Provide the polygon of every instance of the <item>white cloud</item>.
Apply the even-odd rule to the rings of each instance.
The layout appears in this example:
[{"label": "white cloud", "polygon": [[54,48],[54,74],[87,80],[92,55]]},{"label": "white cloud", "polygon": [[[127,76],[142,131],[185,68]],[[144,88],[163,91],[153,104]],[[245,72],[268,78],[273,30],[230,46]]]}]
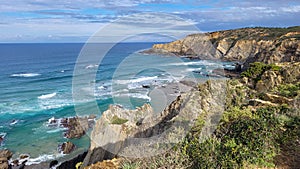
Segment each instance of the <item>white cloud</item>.
[{"label": "white cloud", "polygon": [[281,9],[283,12],[296,13],[300,12],[300,5],[297,6],[283,7]]},{"label": "white cloud", "polygon": [[123,17],[116,21],[106,25],[96,33],[94,37],[90,40],[93,42],[102,43],[110,42],[108,43],[115,43],[121,41],[125,39],[133,36],[137,38],[142,36],[155,34],[157,35],[166,36],[175,39],[181,38],[189,34],[194,33],[199,33],[200,31],[195,25],[195,23],[184,20],[174,15],[165,14],[159,13],[142,13]]},{"label": "white cloud", "polygon": [[[263,26],[267,25],[274,26],[284,26],[295,25],[299,15],[300,9],[300,2],[285,0],[266,0],[261,3],[255,1],[245,0],[238,1],[230,0],[222,0],[218,1],[208,0],[125,0],[60,0],[55,1],[51,0],[11,0],[0,2],[0,42],[15,38],[24,39],[39,39],[43,38],[60,39],[74,37],[88,37],[98,30],[98,28],[124,16],[128,16],[128,21],[121,24],[126,25],[130,25],[131,29],[140,28],[146,25],[159,26],[164,30],[169,25],[173,25],[173,28],[183,32],[189,25],[198,25],[215,29],[228,29],[224,24],[230,28],[248,26],[252,25],[257,26]],[[130,15],[146,11],[156,12],[158,10],[172,14],[183,18],[186,22],[181,22],[165,16],[164,18],[147,16],[138,19],[132,20]],[[152,8],[147,8],[147,4],[141,8],[138,4],[151,3]],[[165,4],[161,6],[159,5],[163,3],[176,4],[172,9]],[[99,12],[87,12],[90,9],[99,9]],[[109,12],[101,14],[101,10]],[[154,8],[156,4],[159,9]]]}]

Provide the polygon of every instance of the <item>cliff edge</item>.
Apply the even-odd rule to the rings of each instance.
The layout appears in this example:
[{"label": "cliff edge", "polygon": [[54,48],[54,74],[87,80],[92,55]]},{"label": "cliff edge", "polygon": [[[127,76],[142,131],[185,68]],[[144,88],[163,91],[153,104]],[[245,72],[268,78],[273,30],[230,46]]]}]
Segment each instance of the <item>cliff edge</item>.
[{"label": "cliff edge", "polygon": [[183,39],[177,40],[173,42],[164,44],[156,44],[150,49],[143,52],[147,53],[166,54],[186,57],[198,59],[215,59],[227,61],[236,61],[242,63],[247,67],[253,62],[274,63],[285,62],[300,61],[300,26],[294,26],[296,27],[282,28],[246,28],[214,32],[202,34],[195,34],[189,35]]},{"label": "cliff edge", "polygon": [[87,155],[83,163],[83,167],[97,162],[118,157],[140,158],[152,156],[166,151],[172,147],[177,143],[183,140],[199,115],[213,116],[211,121],[207,122],[207,128],[203,134],[210,135],[213,131],[213,126],[216,126],[224,109],[226,82],[221,80],[219,81],[208,82],[202,85],[201,89],[195,89],[182,94],[161,112],[154,112],[152,108],[148,103],[134,110],[128,110],[116,105],[110,106],[108,110],[104,112],[101,117],[96,123],[91,135],[91,145]]}]

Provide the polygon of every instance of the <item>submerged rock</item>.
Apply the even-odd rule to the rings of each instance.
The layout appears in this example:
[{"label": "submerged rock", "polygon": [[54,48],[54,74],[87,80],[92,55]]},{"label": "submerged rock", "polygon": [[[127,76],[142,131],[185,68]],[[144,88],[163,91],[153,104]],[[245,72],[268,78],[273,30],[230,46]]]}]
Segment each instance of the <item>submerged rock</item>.
[{"label": "submerged rock", "polygon": [[0,136],[0,146],[1,146],[4,140],[4,137],[2,136]]}]

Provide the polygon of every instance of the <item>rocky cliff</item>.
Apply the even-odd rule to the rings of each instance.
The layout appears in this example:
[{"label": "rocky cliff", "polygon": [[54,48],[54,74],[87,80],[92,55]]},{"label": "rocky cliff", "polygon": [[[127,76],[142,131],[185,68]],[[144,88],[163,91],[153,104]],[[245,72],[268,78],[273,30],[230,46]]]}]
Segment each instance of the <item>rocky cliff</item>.
[{"label": "rocky cliff", "polygon": [[281,62],[300,61],[300,26],[295,27],[285,28],[246,28],[233,30],[221,31],[203,34],[195,34],[189,35],[185,38],[166,44],[155,44],[152,49],[145,51],[145,53],[154,53],[169,54],[193,58],[206,59],[217,59],[229,61],[237,61],[245,64],[246,67],[253,62],[276,63]]},{"label": "rocky cliff", "polygon": [[[299,124],[300,68],[300,62],[271,64],[251,63],[249,70],[242,73],[242,79],[224,80],[210,80],[194,89],[181,95],[161,112],[154,112],[151,106],[147,104],[134,110],[127,110],[119,106],[110,106],[97,122],[91,136],[91,145],[82,167],[91,168],[123,168],[127,158],[130,158],[128,164],[142,168],[146,168],[150,166],[156,166],[153,168],[171,168],[179,165],[188,168],[192,165],[201,168],[211,168],[209,166],[227,166],[233,163],[241,168],[248,168],[252,165],[265,166],[277,166],[285,168],[296,168],[300,165],[299,156]],[[179,147],[179,156],[168,153],[173,143],[178,143]],[[248,158],[248,154],[254,154],[255,161]],[[239,152],[244,162],[239,162],[240,158],[235,156]],[[190,142],[181,141],[186,135]],[[223,159],[225,153],[234,155]],[[186,163],[176,163],[178,158]],[[241,146],[238,152],[234,151],[237,146]],[[189,154],[181,159],[183,154]],[[274,129],[268,125],[275,125]],[[160,153],[164,154],[162,156],[156,155]],[[256,157],[257,153],[262,156]],[[258,139],[253,140],[257,135]],[[207,140],[214,140],[208,143]],[[262,136],[264,141],[260,140]]]},{"label": "rocky cliff", "polygon": [[103,113],[101,117],[97,122],[91,134],[91,146],[82,166],[86,166],[100,161],[114,158],[120,156],[134,158],[146,157],[155,155],[167,150],[171,146],[180,141],[185,137],[190,127],[194,125],[195,120],[199,115],[204,114],[211,117],[212,120],[208,121],[205,130],[203,134],[208,135],[212,133],[213,127],[219,120],[224,109],[225,91],[226,81],[214,81],[203,84],[201,88],[185,93],[180,96],[161,112],[154,112],[152,108],[148,103],[134,110],[127,110],[119,106],[110,106],[108,110]]}]

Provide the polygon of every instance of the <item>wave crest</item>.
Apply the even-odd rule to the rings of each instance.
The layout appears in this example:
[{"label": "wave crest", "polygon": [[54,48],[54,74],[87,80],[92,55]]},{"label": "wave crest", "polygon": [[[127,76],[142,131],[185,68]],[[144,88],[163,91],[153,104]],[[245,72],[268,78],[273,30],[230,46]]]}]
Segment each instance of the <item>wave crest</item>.
[{"label": "wave crest", "polygon": [[37,98],[40,99],[48,99],[53,97],[56,96],[57,93],[55,91],[54,93],[42,95]]},{"label": "wave crest", "polygon": [[42,74],[36,73],[20,73],[18,74],[12,74],[11,77],[34,77],[39,76]]}]

